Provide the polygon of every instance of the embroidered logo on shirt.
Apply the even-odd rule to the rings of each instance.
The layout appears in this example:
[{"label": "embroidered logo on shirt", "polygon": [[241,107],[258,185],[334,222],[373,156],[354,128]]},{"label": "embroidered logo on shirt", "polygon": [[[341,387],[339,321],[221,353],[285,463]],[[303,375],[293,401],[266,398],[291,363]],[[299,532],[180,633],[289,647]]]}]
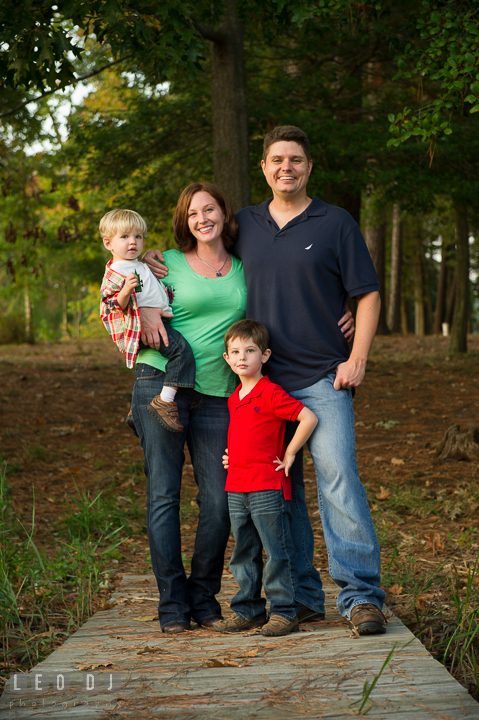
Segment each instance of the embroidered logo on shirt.
[{"label": "embroidered logo on shirt", "polygon": [[313,244],[309,245],[309,246],[304,249],[307,250],[311,249],[311,248]]},{"label": "embroidered logo on shirt", "polygon": [[259,413],[261,408],[258,406],[257,405],[254,409],[255,412],[258,413]]}]

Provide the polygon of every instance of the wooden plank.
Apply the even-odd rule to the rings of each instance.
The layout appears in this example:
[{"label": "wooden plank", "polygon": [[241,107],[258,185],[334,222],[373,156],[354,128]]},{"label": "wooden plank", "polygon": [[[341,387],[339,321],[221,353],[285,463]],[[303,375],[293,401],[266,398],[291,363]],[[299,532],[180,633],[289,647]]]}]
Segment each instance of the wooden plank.
[{"label": "wooden plank", "polygon": [[[173,637],[161,633],[158,622],[140,622],[134,618],[157,614],[156,583],[153,577],[126,576],[114,597],[115,607],[97,614],[34,670],[48,672],[70,672],[70,692],[20,696],[24,705],[20,707],[19,697],[6,693],[0,698],[0,717],[19,718],[42,717],[97,720],[109,717],[171,718],[175,720],[194,718],[241,720],[248,718],[311,718],[337,720],[354,717],[352,703],[361,698],[365,680],[372,681],[395,643],[397,652],[371,694],[372,705],[367,717],[389,720],[479,720],[479,706],[396,617],[391,617],[386,635],[351,639],[348,627],[337,613],[335,606],[336,587],[326,586],[327,616],[324,622],[301,626],[302,631],[283,638],[264,638],[258,631],[229,635],[201,629]],[[82,688],[85,673],[90,664],[107,666],[102,670],[121,674],[121,689],[113,695],[102,692],[94,696]],[[226,611],[229,598],[235,591],[235,582],[226,575],[219,599]],[[206,660],[228,661],[238,666],[206,667]],[[138,654],[147,646],[155,651]]]}]

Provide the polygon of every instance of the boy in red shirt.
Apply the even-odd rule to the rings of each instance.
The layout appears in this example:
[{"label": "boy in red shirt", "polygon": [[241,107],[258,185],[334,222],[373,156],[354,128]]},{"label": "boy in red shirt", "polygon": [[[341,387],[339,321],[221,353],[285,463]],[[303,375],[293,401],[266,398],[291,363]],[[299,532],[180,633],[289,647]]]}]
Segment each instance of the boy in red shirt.
[{"label": "boy in red shirt", "polygon": [[[280,387],[262,375],[262,367],[271,355],[267,328],[252,320],[243,320],[233,324],[226,333],[224,358],[241,380],[241,384],[229,398],[230,421],[227,453],[222,460],[228,471],[226,488],[235,547],[230,563],[231,570],[241,589],[230,602],[235,617],[216,622],[213,627],[219,632],[236,632],[262,626],[261,634],[267,636],[282,636],[298,630],[297,607],[295,601],[295,573],[292,563],[294,549],[290,533],[290,518],[291,483],[289,472],[297,453],[309,438],[318,422],[316,416],[299,401],[291,397]],[[285,426],[287,420],[299,422],[293,438],[286,449],[284,440]],[[262,576],[266,595],[270,605],[268,619],[265,610],[266,602],[261,596]],[[267,555],[263,576],[263,547]]]}]

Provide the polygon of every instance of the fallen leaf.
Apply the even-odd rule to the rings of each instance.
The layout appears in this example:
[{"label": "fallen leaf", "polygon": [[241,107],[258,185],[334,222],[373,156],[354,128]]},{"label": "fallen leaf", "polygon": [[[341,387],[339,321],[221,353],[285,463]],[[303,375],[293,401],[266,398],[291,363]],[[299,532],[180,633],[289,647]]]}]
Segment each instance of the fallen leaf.
[{"label": "fallen leaf", "polygon": [[394,583],[388,590],[389,593],[393,595],[401,595],[404,588],[397,583]]},{"label": "fallen leaf", "polygon": [[90,663],[82,664],[77,667],[77,670],[81,671],[86,670],[93,670],[99,668],[104,668],[113,667],[113,663],[109,662],[104,662],[106,663],[97,663],[99,664]]},{"label": "fallen leaf", "polygon": [[384,501],[389,499],[393,496],[392,495],[391,491],[382,486],[380,486],[380,492],[376,495],[376,499],[380,501]]},{"label": "fallen leaf", "polygon": [[258,648],[243,653],[240,657],[244,658],[249,657],[254,657],[256,656],[258,652]]},{"label": "fallen leaf", "polygon": [[416,599],[415,603],[415,607],[419,609],[423,609],[432,601],[436,598],[436,593],[421,593]]},{"label": "fallen leaf", "polygon": [[136,653],[139,655],[150,653],[163,653],[168,652],[158,647],[152,647],[146,646],[141,650]]},{"label": "fallen leaf", "polygon": [[441,539],[440,533],[431,532],[429,536],[422,536],[426,541],[424,548],[425,550],[432,549],[434,553],[444,549],[444,545]]},{"label": "fallen leaf", "polygon": [[399,466],[405,464],[403,459],[398,458],[395,457],[391,459],[391,464]]},{"label": "fallen leaf", "polygon": [[202,660],[205,667],[238,667],[245,666],[249,663],[241,664],[236,661],[228,658],[220,659],[222,658],[207,658]]},{"label": "fallen leaf", "polygon": [[158,620],[158,616],[156,615],[146,615],[142,616],[135,617],[132,619],[142,622],[152,622]]}]

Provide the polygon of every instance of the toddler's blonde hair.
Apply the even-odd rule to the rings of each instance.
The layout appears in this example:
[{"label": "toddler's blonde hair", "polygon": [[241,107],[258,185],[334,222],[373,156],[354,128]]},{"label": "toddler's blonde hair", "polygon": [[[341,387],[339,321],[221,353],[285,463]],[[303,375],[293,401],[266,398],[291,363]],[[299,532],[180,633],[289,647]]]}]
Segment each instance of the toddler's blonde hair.
[{"label": "toddler's blonde hair", "polygon": [[137,212],[127,209],[114,209],[105,214],[101,220],[99,226],[99,231],[102,238],[109,240],[117,233],[129,232],[133,230],[138,230],[145,237],[147,233],[147,225],[145,221]]}]

